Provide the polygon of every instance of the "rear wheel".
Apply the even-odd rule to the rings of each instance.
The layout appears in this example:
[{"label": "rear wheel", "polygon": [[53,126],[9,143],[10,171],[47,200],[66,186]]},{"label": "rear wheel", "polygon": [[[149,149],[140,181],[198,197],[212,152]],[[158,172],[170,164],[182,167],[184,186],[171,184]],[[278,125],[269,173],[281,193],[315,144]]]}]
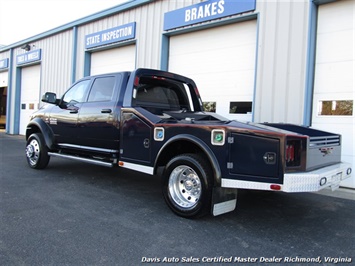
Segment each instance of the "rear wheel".
[{"label": "rear wheel", "polygon": [[194,154],[184,154],[175,157],[169,161],[164,171],[162,183],[163,194],[166,202],[173,212],[180,216],[189,218],[200,217],[210,212],[213,180],[212,176],[212,172],[208,163],[202,156]]},{"label": "rear wheel", "polygon": [[48,164],[50,158],[48,154],[48,149],[41,133],[35,133],[31,135],[30,136],[27,141],[26,151],[26,155],[27,161],[30,167],[34,169],[41,169],[45,168]]}]

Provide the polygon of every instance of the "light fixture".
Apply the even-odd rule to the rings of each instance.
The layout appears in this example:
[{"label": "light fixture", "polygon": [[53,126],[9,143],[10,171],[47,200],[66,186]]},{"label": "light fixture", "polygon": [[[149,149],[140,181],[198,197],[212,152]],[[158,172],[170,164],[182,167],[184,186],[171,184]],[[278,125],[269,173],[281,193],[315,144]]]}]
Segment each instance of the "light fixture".
[{"label": "light fixture", "polygon": [[29,44],[25,44],[21,46],[21,49],[24,49],[26,51],[30,51],[31,50],[31,46]]}]

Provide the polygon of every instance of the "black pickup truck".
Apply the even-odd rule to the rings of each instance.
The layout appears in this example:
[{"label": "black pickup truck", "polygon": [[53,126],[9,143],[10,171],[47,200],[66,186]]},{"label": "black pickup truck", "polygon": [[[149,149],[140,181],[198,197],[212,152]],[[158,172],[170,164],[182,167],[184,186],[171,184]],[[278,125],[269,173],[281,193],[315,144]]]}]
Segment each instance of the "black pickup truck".
[{"label": "black pickup truck", "polygon": [[351,164],[341,163],[341,136],[307,127],[288,124],[237,122],[229,120],[214,113],[204,112],[201,98],[194,81],[186,77],[168,72],[149,69],[138,69],[132,72],[122,72],[86,77],[77,81],[59,100],[54,93],[46,92],[41,100],[48,104],[32,115],[26,131],[26,155],[29,166],[35,169],[42,169],[46,167],[51,157],[61,157],[111,167],[117,166],[153,175],[161,175],[163,196],[169,207],[177,214],[184,217],[197,217],[209,213],[216,215],[235,210],[237,189],[249,189],[292,192],[302,192],[317,191],[327,187],[338,188],[341,180],[351,176]]}]

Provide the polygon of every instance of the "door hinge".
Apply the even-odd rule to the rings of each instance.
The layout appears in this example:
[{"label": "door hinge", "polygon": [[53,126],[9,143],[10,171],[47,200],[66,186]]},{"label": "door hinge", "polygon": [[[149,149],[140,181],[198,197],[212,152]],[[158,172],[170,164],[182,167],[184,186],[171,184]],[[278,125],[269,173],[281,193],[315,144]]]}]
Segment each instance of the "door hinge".
[{"label": "door hinge", "polygon": [[233,144],[234,142],[234,137],[228,137],[228,142],[229,144]]},{"label": "door hinge", "polygon": [[233,169],[233,162],[227,162],[227,169]]}]

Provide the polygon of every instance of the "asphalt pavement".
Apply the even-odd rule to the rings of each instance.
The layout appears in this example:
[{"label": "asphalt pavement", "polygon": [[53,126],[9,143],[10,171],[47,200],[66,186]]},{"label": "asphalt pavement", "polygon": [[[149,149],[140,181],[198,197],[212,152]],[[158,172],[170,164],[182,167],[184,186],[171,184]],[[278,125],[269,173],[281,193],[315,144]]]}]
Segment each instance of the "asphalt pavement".
[{"label": "asphalt pavement", "polygon": [[325,194],[307,193],[286,194],[288,193],[239,190],[237,208],[234,212],[216,217],[210,216],[194,220],[184,219],[173,214],[164,202],[158,177],[141,174],[117,168],[105,168],[53,157],[45,170],[33,170],[28,167],[25,157],[25,141],[23,136],[10,136],[0,131],[0,265],[139,265],[143,264],[158,265],[210,265],[243,264],[283,265],[287,264],[302,265],[354,265],[355,255],[355,202],[348,197],[332,197]]}]

